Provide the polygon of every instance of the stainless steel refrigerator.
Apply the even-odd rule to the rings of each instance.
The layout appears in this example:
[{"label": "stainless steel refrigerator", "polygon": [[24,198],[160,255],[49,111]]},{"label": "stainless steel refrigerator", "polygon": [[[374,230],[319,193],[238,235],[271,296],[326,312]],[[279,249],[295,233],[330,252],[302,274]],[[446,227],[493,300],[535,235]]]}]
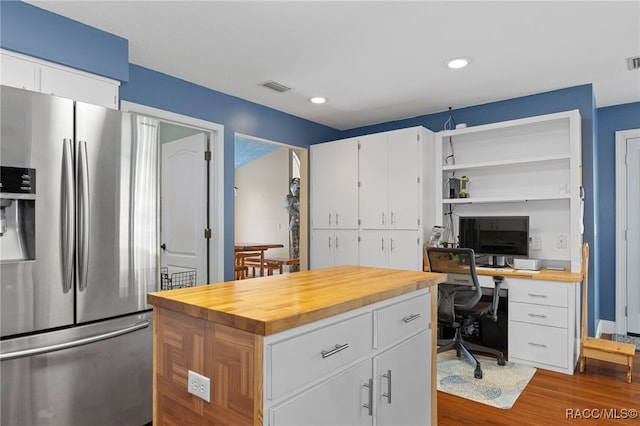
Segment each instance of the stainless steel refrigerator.
[{"label": "stainless steel refrigerator", "polygon": [[58,97],[2,86],[0,90],[0,167],[1,177],[0,200],[0,347],[1,413],[0,422],[3,426],[46,425],[144,425],[152,420],[152,307],[146,303],[146,293],[158,289],[159,268],[158,241],[158,192],[157,121],[148,117],[125,113]]}]

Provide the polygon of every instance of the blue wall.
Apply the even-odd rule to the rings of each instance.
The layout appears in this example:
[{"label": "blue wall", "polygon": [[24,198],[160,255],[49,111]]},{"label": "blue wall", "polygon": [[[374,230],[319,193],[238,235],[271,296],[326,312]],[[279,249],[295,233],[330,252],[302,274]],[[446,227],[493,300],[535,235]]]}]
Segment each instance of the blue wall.
[{"label": "blue wall", "polygon": [[[128,62],[128,42],[121,38],[21,2],[1,1],[0,6],[0,47],[77,68],[122,81],[121,99],[225,125],[224,153],[224,182],[233,182],[234,146],[234,133],[237,132],[302,147],[329,140],[417,125],[424,126],[434,131],[441,130],[448,117],[448,111],[344,131],[339,131],[163,74]],[[457,123],[464,122],[470,126],[573,109],[578,109],[582,117],[583,182],[585,189],[585,239],[592,247],[591,285],[589,315],[592,334],[594,318],[615,319],[615,267],[613,258],[615,219],[609,208],[595,210],[594,205],[611,206],[615,203],[614,131],[640,127],[640,104],[623,105],[595,110],[591,84],[451,111]],[[233,185],[225,185],[224,201],[225,245],[225,279],[233,277]]]},{"label": "blue wall", "polygon": [[616,224],[615,147],[615,132],[620,130],[640,129],[640,102],[601,108],[598,109],[598,124],[597,128],[598,140],[597,146],[598,164],[597,183],[599,196],[597,213],[599,253],[603,254],[599,259],[598,281],[600,282],[600,319],[615,321],[615,279],[616,275],[614,254],[616,249],[615,230]]}]

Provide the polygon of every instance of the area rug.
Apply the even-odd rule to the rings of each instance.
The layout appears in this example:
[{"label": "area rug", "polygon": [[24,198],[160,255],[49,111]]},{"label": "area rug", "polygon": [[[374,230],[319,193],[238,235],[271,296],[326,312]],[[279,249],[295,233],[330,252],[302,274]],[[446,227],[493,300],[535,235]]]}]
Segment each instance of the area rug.
[{"label": "area rug", "polygon": [[505,366],[498,366],[495,358],[476,356],[481,365],[483,373],[483,379],[475,379],[473,375],[474,367],[463,357],[457,359],[455,351],[448,351],[437,355],[437,389],[444,392],[502,409],[508,409],[512,407],[521,393],[535,373],[537,368],[508,362]]},{"label": "area rug", "polygon": [[616,334],[612,334],[611,336],[611,340],[628,343],[633,343],[636,347],[636,351],[640,351],[640,337],[634,336]]}]

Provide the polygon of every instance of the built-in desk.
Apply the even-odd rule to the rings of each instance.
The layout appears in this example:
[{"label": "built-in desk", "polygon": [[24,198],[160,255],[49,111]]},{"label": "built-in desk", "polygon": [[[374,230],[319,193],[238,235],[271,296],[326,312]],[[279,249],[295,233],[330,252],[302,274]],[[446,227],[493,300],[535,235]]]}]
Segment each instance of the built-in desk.
[{"label": "built-in desk", "polygon": [[535,271],[517,270],[506,268],[490,268],[478,267],[479,283],[484,288],[494,288],[493,276],[501,276],[505,278],[500,288],[508,291],[508,360],[566,374],[573,374],[579,357],[580,350],[581,274],[576,272],[548,270]]}]

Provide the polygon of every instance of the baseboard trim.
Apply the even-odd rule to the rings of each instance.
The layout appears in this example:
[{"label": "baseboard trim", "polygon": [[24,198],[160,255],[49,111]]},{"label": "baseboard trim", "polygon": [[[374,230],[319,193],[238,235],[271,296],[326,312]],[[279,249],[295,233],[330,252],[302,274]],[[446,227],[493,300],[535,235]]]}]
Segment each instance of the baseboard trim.
[{"label": "baseboard trim", "polygon": [[598,325],[596,331],[596,336],[594,336],[599,338],[602,334],[615,334],[616,330],[615,321],[603,320],[599,320]]}]

